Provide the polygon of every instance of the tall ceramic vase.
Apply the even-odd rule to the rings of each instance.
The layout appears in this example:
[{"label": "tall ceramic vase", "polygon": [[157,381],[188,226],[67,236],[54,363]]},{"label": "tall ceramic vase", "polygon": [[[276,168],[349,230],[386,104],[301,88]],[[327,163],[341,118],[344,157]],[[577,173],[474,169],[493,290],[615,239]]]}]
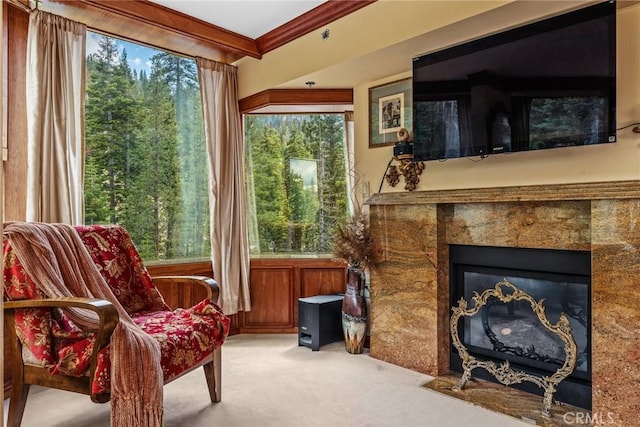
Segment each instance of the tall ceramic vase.
[{"label": "tall ceramic vase", "polygon": [[359,354],[363,352],[366,335],[367,319],[367,310],[366,301],[364,295],[365,280],[363,272],[357,268],[347,267],[347,283],[342,308],[342,324],[345,341],[345,347],[346,351],[352,354]]}]

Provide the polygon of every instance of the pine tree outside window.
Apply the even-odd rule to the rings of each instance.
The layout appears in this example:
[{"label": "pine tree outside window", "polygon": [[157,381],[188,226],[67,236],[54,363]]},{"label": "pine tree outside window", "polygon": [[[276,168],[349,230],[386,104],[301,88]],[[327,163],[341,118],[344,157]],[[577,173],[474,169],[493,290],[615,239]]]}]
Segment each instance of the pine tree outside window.
[{"label": "pine tree outside window", "polygon": [[201,102],[195,60],[164,52],[96,33],[88,33],[87,60],[87,85],[85,105],[85,130],[86,150],[85,173],[85,224],[117,223],[124,226],[130,233],[142,257],[146,260],[191,260],[208,258],[210,250],[206,155]]},{"label": "pine tree outside window", "polygon": [[344,114],[248,114],[243,116],[245,147],[245,171],[247,190],[250,251],[252,256],[264,255],[273,256],[298,255],[302,254],[317,255],[329,254],[331,250],[330,238],[336,225],[348,217],[348,202],[345,154],[345,129]]}]

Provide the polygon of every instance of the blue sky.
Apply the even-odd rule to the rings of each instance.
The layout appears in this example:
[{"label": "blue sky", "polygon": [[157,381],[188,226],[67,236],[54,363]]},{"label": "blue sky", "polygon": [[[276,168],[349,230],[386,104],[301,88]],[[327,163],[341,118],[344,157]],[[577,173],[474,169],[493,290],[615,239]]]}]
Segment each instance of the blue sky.
[{"label": "blue sky", "polygon": [[306,188],[313,187],[317,192],[317,160],[308,159],[290,158],[290,168],[292,172],[302,177],[304,187]]},{"label": "blue sky", "polygon": [[[133,71],[135,69],[138,74],[140,70],[145,70],[148,74],[150,71],[150,58],[159,51],[145,46],[128,42],[120,39],[116,39],[118,48],[120,52],[124,49],[126,49],[128,62]],[[87,40],[86,45],[87,55],[98,52],[98,41],[101,35],[96,33],[87,32]]]}]

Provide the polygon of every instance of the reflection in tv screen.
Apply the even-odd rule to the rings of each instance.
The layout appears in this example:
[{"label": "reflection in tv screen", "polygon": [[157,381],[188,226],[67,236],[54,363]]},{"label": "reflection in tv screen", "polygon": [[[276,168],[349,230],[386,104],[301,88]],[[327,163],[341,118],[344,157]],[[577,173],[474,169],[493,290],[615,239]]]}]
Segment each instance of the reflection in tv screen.
[{"label": "reflection in tv screen", "polygon": [[586,145],[615,142],[616,42],[616,2],[606,2],[418,57],[413,59],[413,100],[414,160],[429,160]]},{"label": "reflection in tv screen", "polygon": [[422,102],[415,103],[414,118],[421,123],[419,138],[431,141],[429,157],[433,159],[450,158],[499,153],[596,144],[601,142],[607,134],[606,118],[607,112],[607,101],[605,97],[588,96],[586,97],[529,98],[512,98],[512,105],[518,107],[510,112],[502,106],[491,114],[491,120],[488,126],[488,149],[483,152],[477,150],[472,143],[472,133],[470,126],[469,102],[464,99]]}]

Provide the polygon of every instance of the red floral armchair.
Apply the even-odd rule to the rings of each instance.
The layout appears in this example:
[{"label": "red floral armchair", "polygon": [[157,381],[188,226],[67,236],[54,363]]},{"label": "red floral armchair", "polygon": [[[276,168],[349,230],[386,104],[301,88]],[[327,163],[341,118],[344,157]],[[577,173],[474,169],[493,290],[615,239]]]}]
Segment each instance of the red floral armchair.
[{"label": "red floral armchair", "polygon": [[[110,400],[110,370],[109,339],[118,322],[118,314],[113,305],[107,301],[78,298],[47,298],[25,271],[5,235],[3,243],[4,308],[8,330],[17,332],[6,337],[11,345],[12,385],[8,426],[20,426],[30,385],[34,384],[88,394],[94,402],[103,403]],[[213,279],[193,276],[151,278],[146,269],[128,233],[121,226],[77,226],[76,230],[95,264],[116,297],[136,324],[160,343],[163,379],[165,383],[203,365],[212,403],[221,400],[221,347],[229,331],[229,320],[215,302],[218,296],[218,285]],[[206,287],[208,297],[191,308],[171,310],[156,287],[159,282],[174,283],[178,286],[199,285]],[[86,332],[77,327],[65,314],[65,307],[79,307],[95,311],[102,322],[98,332]]]}]

